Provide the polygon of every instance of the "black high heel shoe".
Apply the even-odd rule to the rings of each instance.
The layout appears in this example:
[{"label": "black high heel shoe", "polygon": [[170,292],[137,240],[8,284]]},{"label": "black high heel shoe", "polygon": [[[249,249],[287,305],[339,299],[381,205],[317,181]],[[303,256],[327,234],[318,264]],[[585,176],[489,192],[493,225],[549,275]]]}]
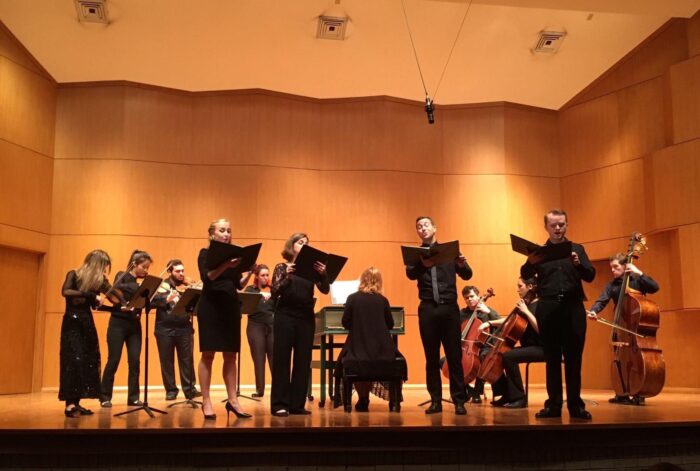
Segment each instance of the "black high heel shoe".
[{"label": "black high heel shoe", "polygon": [[216,418],[216,414],[214,413],[210,414],[206,414],[204,411],[204,409],[202,406],[202,410],[203,414],[205,420],[215,420]]},{"label": "black high heel shoe", "polygon": [[64,413],[67,418],[75,418],[79,417],[80,413],[80,412],[77,407],[75,407],[71,409],[64,409]]},{"label": "black high heel shoe", "polygon": [[251,418],[252,416],[251,414],[239,411],[235,407],[231,405],[231,403],[227,401],[225,405],[225,408],[227,412],[227,419],[228,421],[229,413],[233,412],[237,418]]}]

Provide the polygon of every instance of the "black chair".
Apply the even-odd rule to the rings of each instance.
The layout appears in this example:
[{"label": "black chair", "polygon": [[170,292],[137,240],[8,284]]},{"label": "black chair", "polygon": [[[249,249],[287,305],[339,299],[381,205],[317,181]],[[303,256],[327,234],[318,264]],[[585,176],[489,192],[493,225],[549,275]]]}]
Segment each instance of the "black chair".
[{"label": "black chair", "polygon": [[[343,373],[342,377],[343,397],[343,405],[346,413],[350,413],[352,409],[351,401],[354,382],[389,382],[389,394],[390,398],[389,403],[390,411],[395,412],[400,412],[401,392],[401,388],[406,368],[405,359],[399,357],[392,361],[380,363],[374,362],[361,365],[348,364],[347,362],[343,362]],[[378,370],[383,372],[379,374],[372,373],[373,370]]]},{"label": "black chair", "polygon": [[[525,373],[525,404],[528,405],[529,397],[529,368],[531,363],[546,363],[546,360],[541,360],[543,361],[538,361],[526,362]],[[564,363],[564,359],[562,358],[561,362]]]}]

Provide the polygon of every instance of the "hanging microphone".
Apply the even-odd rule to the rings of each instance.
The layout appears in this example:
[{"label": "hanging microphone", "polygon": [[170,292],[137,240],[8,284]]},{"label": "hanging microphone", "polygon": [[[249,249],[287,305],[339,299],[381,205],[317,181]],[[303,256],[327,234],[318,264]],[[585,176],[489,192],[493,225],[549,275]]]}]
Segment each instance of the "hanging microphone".
[{"label": "hanging microphone", "polygon": [[434,119],[434,107],[432,99],[428,96],[426,96],[425,103],[425,111],[427,114],[429,124],[434,124],[435,120]]}]

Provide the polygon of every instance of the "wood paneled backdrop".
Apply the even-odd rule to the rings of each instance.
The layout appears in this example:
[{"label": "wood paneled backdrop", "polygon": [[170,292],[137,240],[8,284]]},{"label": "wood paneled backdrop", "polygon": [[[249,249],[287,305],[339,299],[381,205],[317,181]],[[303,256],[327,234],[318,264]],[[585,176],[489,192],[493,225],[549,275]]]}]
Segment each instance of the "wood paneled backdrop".
[{"label": "wood paneled backdrop", "polygon": [[[667,359],[667,387],[700,387],[700,368],[689,360],[699,353],[690,335],[700,327],[700,292],[695,288],[700,257],[700,198],[696,182],[700,180],[700,16],[687,20],[672,20],[558,112],[502,103],[440,107],[433,127],[428,125],[420,104],[391,98],[317,100],[263,91],[189,93],[129,83],[55,84],[5,30],[0,36],[0,139],[3,172],[0,244],[43,254],[37,282],[41,294],[36,316],[34,389],[58,386],[58,346],[63,303],[59,290],[66,271],[79,265],[86,252],[97,247],[107,249],[120,269],[134,247],[151,252],[156,275],[171,257],[182,258],[193,276],[198,249],[206,245],[206,229],[212,218],[231,218],[235,243],[264,242],[260,261],[271,265],[279,261],[283,242],[292,231],[307,231],[315,246],[351,257],[341,279],[353,278],[371,264],[385,273],[386,293],[392,303],[407,308],[407,333],[399,345],[409,361],[409,383],[424,384],[424,363],[417,325],[416,285],[405,278],[398,246],[415,243],[414,218],[427,213],[436,219],[440,240],[459,239],[475,274],[470,283],[496,289],[491,305],[504,315],[515,305],[515,281],[522,258],[512,253],[507,240],[510,232],[543,242],[542,214],[552,206],[569,210],[571,239],[585,243],[600,270],[596,282],[586,288],[593,298],[608,279],[606,257],[624,248],[633,229],[649,232],[650,251],[639,263],[659,281],[663,290],[655,297],[663,311],[659,340]],[[584,387],[609,387],[607,329],[590,323],[584,362]],[[244,338],[242,384],[253,384],[252,363]],[[152,355],[150,384],[160,385],[158,356]],[[107,316],[95,314],[104,354]],[[118,370],[117,385],[126,384],[126,360]],[[15,368],[32,368],[32,358],[16,359]],[[543,368],[536,367],[531,382],[543,383]],[[320,306],[330,301],[321,295]]]}]

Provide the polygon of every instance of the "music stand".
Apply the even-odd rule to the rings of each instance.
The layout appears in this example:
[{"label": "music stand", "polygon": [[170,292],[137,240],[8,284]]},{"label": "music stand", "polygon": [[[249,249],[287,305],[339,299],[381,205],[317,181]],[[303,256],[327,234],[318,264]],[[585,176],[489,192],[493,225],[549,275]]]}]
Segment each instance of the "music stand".
[{"label": "music stand", "polygon": [[145,345],[144,400],[142,405],[126,411],[114,414],[115,417],[137,412],[143,409],[151,418],[155,418],[154,411],[163,414],[167,414],[167,412],[154,408],[150,407],[148,403],[148,372],[149,350],[149,314],[151,307],[150,302],[163,279],[148,275],[143,281],[134,296],[127,306],[133,308],[143,308],[145,311],[146,327],[145,338]]},{"label": "music stand", "polygon": [[[249,314],[256,311],[255,310],[263,297],[263,295],[259,293],[245,292],[239,292],[238,295],[241,301],[241,314]],[[239,351],[237,367],[236,397],[240,397],[255,401],[256,402],[261,402],[260,399],[241,394],[240,390],[241,366],[241,357]],[[229,401],[226,398],[222,403]]]},{"label": "music stand", "polygon": [[[173,308],[171,315],[179,317],[187,317],[192,316],[192,320],[195,315],[195,309],[202,291],[201,289],[193,288],[187,288],[180,298],[177,304]],[[191,398],[187,398],[183,401],[178,401],[167,406],[168,409],[178,405],[185,404],[189,405],[191,408],[196,409],[203,404],[201,401],[194,400],[194,396]],[[193,371],[194,369],[194,360],[193,362]],[[193,382],[193,388],[196,388]]]}]

